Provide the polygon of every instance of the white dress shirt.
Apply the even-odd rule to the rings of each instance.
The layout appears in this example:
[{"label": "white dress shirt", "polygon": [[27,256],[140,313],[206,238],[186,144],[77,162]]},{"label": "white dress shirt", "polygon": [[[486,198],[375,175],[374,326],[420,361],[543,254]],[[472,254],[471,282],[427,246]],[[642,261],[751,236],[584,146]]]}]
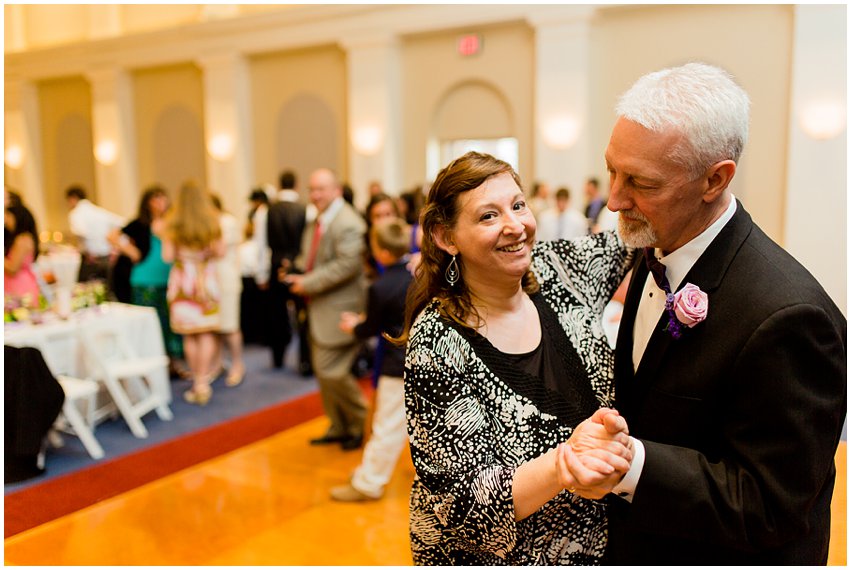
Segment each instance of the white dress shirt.
[{"label": "white dress shirt", "polygon": [[[737,207],[735,197],[731,195],[728,207],[718,219],[700,234],[684,245],[664,257],[659,257],[660,250],[655,250],[655,255],[666,267],[666,274],[672,291],[676,291],[682,281],[695,263],[734,215]],[[665,308],[666,294],[658,286],[651,274],[647,274],[635,319],[633,342],[633,371],[637,369],[650,338]],[[631,502],[643,468],[645,453],[644,447],[640,440],[630,437],[633,447],[634,458],[629,471],[612,492]]]},{"label": "white dress shirt", "polygon": [[300,198],[299,194],[296,190],[290,189],[283,189],[278,191],[277,196],[277,200],[283,202],[299,202]]},{"label": "white dress shirt", "polygon": [[569,207],[564,212],[559,212],[556,207],[552,207],[541,213],[538,218],[538,227],[537,236],[540,241],[548,241],[562,239],[570,239],[587,235],[588,231],[587,219],[579,212]]},{"label": "white dress shirt", "polygon": [[71,232],[79,239],[81,249],[90,255],[97,257],[109,256],[113,248],[107,238],[111,230],[123,227],[126,223],[124,218],[96,205],[87,199],[81,199],[69,213],[69,223]]},{"label": "white dress shirt", "polygon": [[255,282],[259,285],[264,285],[268,283],[270,278],[271,262],[271,250],[268,245],[267,227],[268,219],[268,207],[264,204],[260,204],[257,208],[253,216],[253,232],[252,239],[256,245],[255,249],[257,256],[256,265]]}]

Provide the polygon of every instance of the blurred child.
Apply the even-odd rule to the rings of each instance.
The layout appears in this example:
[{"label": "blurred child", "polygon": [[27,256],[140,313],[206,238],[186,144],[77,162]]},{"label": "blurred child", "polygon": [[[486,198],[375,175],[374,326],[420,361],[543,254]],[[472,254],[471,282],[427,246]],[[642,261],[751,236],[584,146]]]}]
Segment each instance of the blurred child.
[{"label": "blurred child", "polygon": [[[356,468],[349,484],[335,487],[331,491],[331,498],[338,501],[363,501],[380,499],[407,438],[403,383],[404,349],[386,342],[377,389],[371,436],[365,448],[361,464]],[[403,325],[405,299],[412,277],[406,266],[411,241],[410,228],[403,220],[394,217],[381,219],[372,226],[369,236],[371,250],[375,260],[386,268],[369,289],[365,317],[346,311],[341,316],[340,328],[364,340],[381,333],[398,337]]]}]

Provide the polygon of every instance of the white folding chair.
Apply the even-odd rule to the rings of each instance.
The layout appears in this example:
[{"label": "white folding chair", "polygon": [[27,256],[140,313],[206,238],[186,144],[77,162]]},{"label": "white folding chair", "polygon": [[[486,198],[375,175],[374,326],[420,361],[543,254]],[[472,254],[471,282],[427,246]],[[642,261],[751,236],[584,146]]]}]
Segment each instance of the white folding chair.
[{"label": "white folding chair", "polygon": [[[65,395],[62,411],[54,424],[53,429],[78,437],[86,450],[93,459],[99,459],[105,456],[104,451],[94,434],[94,416],[96,404],[96,399],[99,389],[98,383],[89,378],[78,378],[62,374],[49,347],[50,338],[42,338],[38,341],[33,343],[41,353],[48,367],[62,388]],[[61,436],[57,433],[50,433],[48,438],[55,447],[59,447],[63,444]]]},{"label": "white folding chair", "polygon": [[143,357],[138,355],[115,324],[108,319],[98,319],[81,323],[80,330],[86,354],[95,378],[104,384],[118,409],[134,435],[139,438],[146,438],[148,434],[141,417],[154,410],[161,420],[171,420],[173,416],[168,404],[156,388],[152,379],[154,375],[167,374],[168,356],[160,355]]},{"label": "white folding chair", "polygon": [[[62,416],[57,422],[56,427],[77,436],[91,457],[95,459],[101,459],[104,455],[104,451],[93,433],[94,419],[94,412],[96,404],[96,398],[99,388],[97,382],[88,378],[82,379],[59,374],[56,379],[62,387],[65,394],[65,400],[62,411],[62,415],[67,423],[67,427],[62,425]],[[84,406],[85,416],[81,413],[80,404]]]}]

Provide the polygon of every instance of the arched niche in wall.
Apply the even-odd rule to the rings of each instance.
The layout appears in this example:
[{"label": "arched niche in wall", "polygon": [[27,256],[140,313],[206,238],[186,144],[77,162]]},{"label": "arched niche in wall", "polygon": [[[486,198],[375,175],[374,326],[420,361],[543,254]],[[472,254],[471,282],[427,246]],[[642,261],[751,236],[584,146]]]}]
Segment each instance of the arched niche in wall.
[{"label": "arched niche in wall", "polygon": [[339,134],[341,130],[330,107],[319,97],[306,93],[300,93],[289,100],[283,105],[278,116],[276,135],[276,163],[279,172],[285,169],[292,169],[299,179],[299,187],[303,192],[307,185],[307,178],[314,169],[325,167],[333,169],[342,176],[344,172],[340,157],[337,151]]},{"label": "arched niche in wall", "polygon": [[107,193],[108,189],[98,189],[95,185],[95,176],[91,125],[87,117],[76,113],[71,113],[62,118],[57,125],[54,150],[57,186],[62,198],[61,204],[64,208],[64,193],[70,185],[79,185],[84,188],[89,199],[97,204],[99,191]]},{"label": "arched niche in wall", "polygon": [[[451,87],[439,101],[435,108],[430,127],[430,133],[427,149],[427,178],[432,179],[445,164],[460,153],[462,149],[475,149],[492,154],[509,161],[517,168],[517,158],[516,137],[513,116],[508,100],[498,88],[485,81],[476,80],[462,82]],[[509,160],[504,153],[506,146],[513,159]]]},{"label": "arched niche in wall", "polygon": [[155,182],[161,184],[174,195],[182,183],[188,179],[192,179],[202,185],[206,185],[206,179],[203,128],[195,114],[181,106],[175,105],[166,108],[156,121],[153,132],[153,146]]}]

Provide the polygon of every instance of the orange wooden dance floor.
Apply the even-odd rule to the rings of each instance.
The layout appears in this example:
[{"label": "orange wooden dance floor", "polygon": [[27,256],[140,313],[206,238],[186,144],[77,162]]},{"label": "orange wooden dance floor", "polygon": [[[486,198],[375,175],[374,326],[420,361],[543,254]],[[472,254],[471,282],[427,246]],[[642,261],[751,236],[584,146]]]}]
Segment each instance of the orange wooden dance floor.
[{"label": "orange wooden dance floor", "polygon": [[[344,505],[329,500],[328,489],[345,481],[362,456],[360,452],[343,452],[337,447],[310,447],[307,440],[324,432],[326,420],[319,417],[274,436],[168,476],[4,540],[6,565],[411,565],[408,538],[408,494],[414,473],[408,453],[404,453],[382,501]],[[833,532],[829,564],[846,566],[846,445],[843,441],[837,454],[838,479],[833,504]]]}]

